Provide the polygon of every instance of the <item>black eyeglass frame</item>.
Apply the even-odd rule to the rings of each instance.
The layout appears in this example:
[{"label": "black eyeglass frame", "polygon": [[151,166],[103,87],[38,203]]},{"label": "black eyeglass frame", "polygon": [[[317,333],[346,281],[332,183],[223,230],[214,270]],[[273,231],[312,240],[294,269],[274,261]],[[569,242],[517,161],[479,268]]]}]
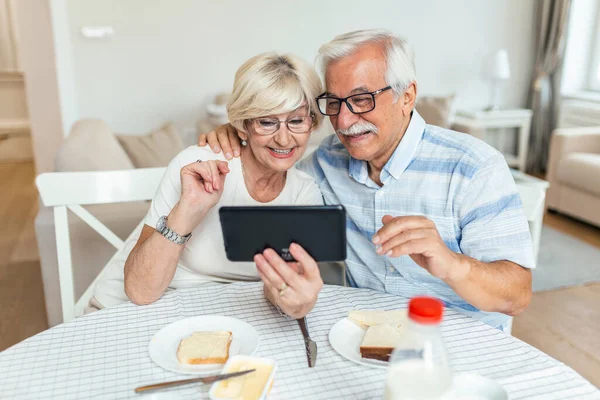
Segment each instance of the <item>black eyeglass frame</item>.
[{"label": "black eyeglass frame", "polygon": [[[391,84],[381,89],[371,92],[357,93],[344,98],[340,98],[333,96],[328,96],[324,94],[321,95],[316,98],[317,105],[320,113],[327,116],[334,116],[338,115],[341,111],[342,107],[342,103],[345,103],[348,109],[354,114],[363,114],[372,111],[376,106],[375,96],[379,94],[388,90],[392,89]],[[371,95],[373,104],[373,107],[370,109],[365,111],[355,112],[352,107],[348,99],[359,96],[363,96],[366,95]],[[333,99],[339,101],[340,105],[337,113],[331,114],[322,111],[318,101],[322,99]]]}]

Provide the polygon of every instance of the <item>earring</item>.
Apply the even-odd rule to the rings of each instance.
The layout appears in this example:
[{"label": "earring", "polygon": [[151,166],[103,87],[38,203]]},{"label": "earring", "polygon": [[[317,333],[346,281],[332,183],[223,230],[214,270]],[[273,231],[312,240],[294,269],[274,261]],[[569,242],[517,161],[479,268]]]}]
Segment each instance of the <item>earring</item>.
[{"label": "earring", "polygon": [[247,141],[246,140],[242,140],[241,143],[242,146],[247,146]]}]

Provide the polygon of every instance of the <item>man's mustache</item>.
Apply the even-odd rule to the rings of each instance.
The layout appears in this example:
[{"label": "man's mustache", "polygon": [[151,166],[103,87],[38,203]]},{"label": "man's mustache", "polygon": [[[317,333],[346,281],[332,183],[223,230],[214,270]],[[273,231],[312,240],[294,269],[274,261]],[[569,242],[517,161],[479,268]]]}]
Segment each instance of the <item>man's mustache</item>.
[{"label": "man's mustache", "polygon": [[373,133],[378,133],[378,128],[371,123],[367,122],[358,122],[345,129],[337,129],[335,133],[342,135],[356,135],[367,131],[371,131]]}]

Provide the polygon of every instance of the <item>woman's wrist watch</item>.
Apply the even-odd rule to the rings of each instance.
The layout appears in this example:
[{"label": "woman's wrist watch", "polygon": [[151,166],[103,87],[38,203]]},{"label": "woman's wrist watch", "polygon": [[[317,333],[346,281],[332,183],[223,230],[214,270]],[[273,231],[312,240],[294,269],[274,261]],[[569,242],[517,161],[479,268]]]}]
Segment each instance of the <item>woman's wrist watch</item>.
[{"label": "woman's wrist watch", "polygon": [[167,216],[161,216],[158,221],[156,230],[162,235],[170,241],[176,244],[180,244],[181,245],[186,243],[191,237],[192,233],[186,234],[188,235],[183,236],[172,230],[167,226]]}]

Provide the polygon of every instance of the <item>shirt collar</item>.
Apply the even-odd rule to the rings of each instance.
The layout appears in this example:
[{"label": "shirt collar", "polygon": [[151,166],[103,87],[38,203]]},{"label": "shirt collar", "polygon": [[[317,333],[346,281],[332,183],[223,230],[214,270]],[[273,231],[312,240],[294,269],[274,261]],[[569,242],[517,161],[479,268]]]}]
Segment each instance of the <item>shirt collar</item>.
[{"label": "shirt collar", "polygon": [[[381,182],[385,185],[391,176],[394,180],[398,180],[413,158],[417,148],[422,138],[426,123],[416,110],[413,110],[410,122],[404,135],[397,147],[388,161],[384,166],[381,173]],[[349,164],[349,175],[358,182],[369,186],[370,180],[368,176],[368,165],[366,161],[358,160],[350,157]]]}]

